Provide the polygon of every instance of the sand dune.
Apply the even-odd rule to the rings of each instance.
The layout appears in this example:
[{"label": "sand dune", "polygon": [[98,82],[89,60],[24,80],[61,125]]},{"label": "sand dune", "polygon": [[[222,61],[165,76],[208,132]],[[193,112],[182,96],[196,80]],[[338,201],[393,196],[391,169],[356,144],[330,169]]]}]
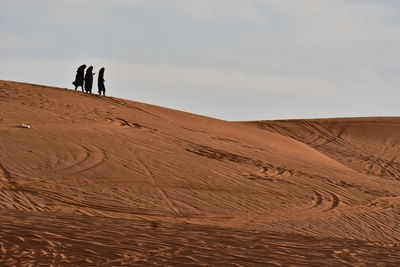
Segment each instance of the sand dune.
[{"label": "sand dune", "polygon": [[[229,122],[122,99],[85,94],[63,89],[0,80],[0,220],[0,265],[34,266],[43,265],[115,266],[124,265],[196,266],[201,265],[248,266],[256,265],[333,266],[343,265],[368,266],[372,265],[397,266],[400,261],[400,158],[400,118],[368,118],[235,122]],[[23,124],[29,125],[31,129],[19,127]]]}]

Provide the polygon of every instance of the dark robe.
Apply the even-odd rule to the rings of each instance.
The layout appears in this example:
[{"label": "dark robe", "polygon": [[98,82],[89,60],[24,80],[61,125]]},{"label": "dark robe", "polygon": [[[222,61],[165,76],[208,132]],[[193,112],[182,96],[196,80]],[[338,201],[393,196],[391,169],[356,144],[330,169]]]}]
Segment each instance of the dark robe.
[{"label": "dark robe", "polygon": [[85,92],[90,93],[92,93],[93,79],[93,77],[94,73],[92,73],[93,67],[91,66],[87,69],[84,81],[84,84]]},{"label": "dark robe", "polygon": [[98,79],[98,91],[99,95],[102,95],[102,93],[105,97],[105,88],[104,81],[105,83],[104,76],[104,70],[106,69],[102,68],[101,68],[99,72]]},{"label": "dark robe", "polygon": [[80,86],[82,89],[83,92],[84,78],[84,77],[86,65],[84,64],[85,65],[81,65],[77,70],[75,81],[71,83],[75,86],[75,91]]}]

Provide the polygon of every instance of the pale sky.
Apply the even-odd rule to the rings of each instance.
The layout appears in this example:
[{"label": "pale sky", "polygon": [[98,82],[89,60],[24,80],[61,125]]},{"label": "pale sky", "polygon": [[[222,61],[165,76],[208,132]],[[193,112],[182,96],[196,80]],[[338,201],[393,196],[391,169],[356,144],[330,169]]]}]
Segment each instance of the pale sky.
[{"label": "pale sky", "polygon": [[[243,120],[367,116],[400,116],[400,2],[395,0],[78,0],[0,0],[0,79],[42,84],[72,89],[76,69],[80,64],[93,65],[96,73],[105,66],[106,94],[227,120]],[[93,90],[97,92],[97,83]]]}]

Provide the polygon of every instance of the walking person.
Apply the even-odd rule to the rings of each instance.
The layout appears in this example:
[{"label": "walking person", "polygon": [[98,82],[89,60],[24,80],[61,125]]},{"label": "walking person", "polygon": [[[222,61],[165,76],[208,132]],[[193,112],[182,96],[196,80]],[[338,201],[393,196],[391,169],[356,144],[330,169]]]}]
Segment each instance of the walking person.
[{"label": "walking person", "polygon": [[98,77],[98,91],[99,95],[101,95],[105,96],[105,88],[104,81],[105,83],[104,77],[104,73],[105,69],[106,68],[102,67],[99,72]]},{"label": "walking person", "polygon": [[87,70],[85,75],[84,84],[85,92],[88,93],[92,93],[93,79],[93,75],[95,75],[95,73],[92,73],[93,69],[93,66],[90,66]]},{"label": "walking person", "polygon": [[76,73],[76,77],[74,82],[71,83],[75,86],[75,92],[80,85],[81,88],[83,93],[84,87],[84,77],[86,65],[84,64],[77,69]]}]

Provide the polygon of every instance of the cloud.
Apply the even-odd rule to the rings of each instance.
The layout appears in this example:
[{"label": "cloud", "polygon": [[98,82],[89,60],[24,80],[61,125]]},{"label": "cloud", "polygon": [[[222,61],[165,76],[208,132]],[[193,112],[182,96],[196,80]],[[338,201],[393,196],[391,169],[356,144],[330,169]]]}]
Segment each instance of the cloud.
[{"label": "cloud", "polygon": [[259,73],[245,72],[237,70],[220,70],[209,68],[190,68],[178,65],[162,64],[156,64],[152,65],[116,62],[109,61],[106,63],[113,67],[114,77],[119,83],[127,85],[132,84],[136,87],[153,90],[166,90],[179,91],[184,94],[189,94],[197,91],[210,92],[217,91],[226,92],[239,91],[245,94],[247,90],[254,93],[271,92],[286,94],[306,93],[321,94],[329,92],[333,92],[337,89],[334,83],[311,77],[290,77],[283,75],[276,75],[265,73]]},{"label": "cloud", "polygon": [[0,29],[0,48],[7,50],[11,48],[16,49],[26,49],[26,48],[39,46],[44,44],[46,41],[31,35],[32,34],[26,34],[10,32]]},{"label": "cloud", "polygon": [[96,0],[104,5],[111,6],[118,6],[118,5],[130,7],[166,8],[175,8],[184,14],[200,20],[213,22],[231,18],[238,19],[255,23],[259,23],[264,21],[262,17],[257,10],[257,3],[253,0],[246,1],[240,0],[189,0],[191,1],[183,0]]},{"label": "cloud", "polygon": [[[333,44],[355,42],[376,41],[380,37],[400,38],[388,34],[393,33],[399,33],[399,10],[385,4],[381,1],[355,1],[337,0],[333,1],[325,0],[309,0],[305,1],[285,0],[260,0],[266,7],[278,10],[284,18],[290,21],[290,25],[298,32],[300,37],[311,43],[329,43]],[[395,24],[389,21],[398,21]]]},{"label": "cloud", "polygon": [[164,5],[168,5],[172,4],[179,8],[182,12],[197,19],[209,21],[218,21],[226,19],[238,19],[254,23],[262,23],[266,21],[264,19],[258,11],[254,1],[230,0],[193,0],[189,1],[185,0],[165,0],[161,1]]}]

